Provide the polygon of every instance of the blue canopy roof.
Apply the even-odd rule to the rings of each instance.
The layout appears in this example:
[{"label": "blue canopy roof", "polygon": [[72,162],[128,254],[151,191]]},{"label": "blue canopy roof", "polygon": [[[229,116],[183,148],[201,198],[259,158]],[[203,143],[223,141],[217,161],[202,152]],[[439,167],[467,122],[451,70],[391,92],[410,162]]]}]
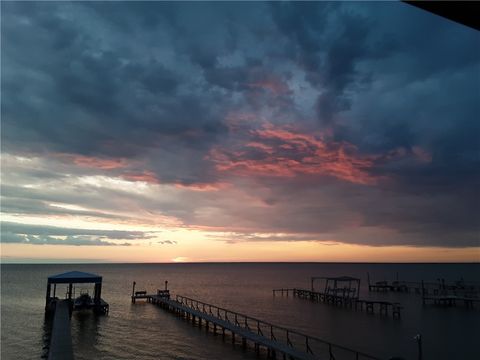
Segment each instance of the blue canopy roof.
[{"label": "blue canopy roof", "polygon": [[102,277],[95,274],[77,271],[71,271],[67,272],[61,274],[49,276],[48,279],[48,283],[102,283]]}]

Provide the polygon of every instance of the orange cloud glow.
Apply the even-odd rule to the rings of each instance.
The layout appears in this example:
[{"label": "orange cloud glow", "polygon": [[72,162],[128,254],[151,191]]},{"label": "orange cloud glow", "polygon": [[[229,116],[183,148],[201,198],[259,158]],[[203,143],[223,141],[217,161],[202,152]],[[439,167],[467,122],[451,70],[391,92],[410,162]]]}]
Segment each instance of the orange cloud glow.
[{"label": "orange cloud glow", "polygon": [[157,177],[153,172],[149,171],[142,171],[144,172],[134,173],[130,173],[122,174],[121,177],[126,180],[131,181],[141,181],[149,183],[156,184],[160,183],[159,179]]},{"label": "orange cloud glow", "polygon": [[88,156],[78,155],[70,155],[62,154],[61,157],[66,160],[73,162],[76,165],[83,167],[101,169],[108,170],[122,168],[126,167],[127,163],[126,159],[118,158],[109,159],[92,157]]},{"label": "orange cloud glow", "polygon": [[[242,144],[234,149],[214,148],[210,153],[210,159],[216,163],[217,171],[232,171],[237,174],[246,175],[264,175],[286,177],[291,177],[301,174],[334,176],[339,179],[355,183],[369,185],[374,184],[381,178],[371,175],[368,171],[373,165],[378,156],[361,156],[357,154],[357,149],[354,145],[344,142],[326,141],[322,134],[313,135],[301,132],[291,127],[283,126],[279,128],[267,122],[261,129],[251,130],[249,135],[255,140]],[[253,156],[249,150],[253,149],[261,152],[262,156]]]},{"label": "orange cloud glow", "polygon": [[176,183],[175,186],[176,187],[180,189],[183,189],[195,191],[217,191],[225,188],[229,186],[229,184],[227,183],[202,183],[186,184]]}]

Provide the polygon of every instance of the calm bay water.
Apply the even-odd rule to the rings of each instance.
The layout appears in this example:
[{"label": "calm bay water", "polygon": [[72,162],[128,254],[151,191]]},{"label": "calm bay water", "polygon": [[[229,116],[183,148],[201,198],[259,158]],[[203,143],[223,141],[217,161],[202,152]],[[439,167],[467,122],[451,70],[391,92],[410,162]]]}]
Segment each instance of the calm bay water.
[{"label": "calm bay water", "polygon": [[[102,296],[110,305],[110,315],[98,318],[91,314],[75,313],[72,318],[72,335],[76,359],[256,359],[253,351],[243,351],[241,347],[196,327],[152,305],[140,302],[132,306],[130,299],[132,282],[137,281],[137,290],[146,289],[153,293],[168,280],[171,293],[188,296],[284,326],[290,327],[320,338],[384,358],[396,355],[412,360],[417,358],[417,346],[413,338],[417,333],[422,333],[424,359],[480,359],[480,305],[473,310],[458,305],[455,309],[421,305],[421,295],[392,293],[368,293],[366,275],[369,271],[373,280],[393,280],[398,272],[401,280],[416,281],[435,281],[440,277],[452,282],[462,277],[467,281],[480,281],[480,264],[327,264],[243,263],[239,264],[98,264],[58,265],[1,265],[1,359],[39,359],[42,355],[44,331],[44,303],[47,276],[74,270],[97,273],[103,276]],[[310,276],[338,276],[342,275],[360,277],[362,281],[361,298],[374,298],[400,302],[404,307],[400,320],[314,303],[299,299],[272,296],[271,289],[285,287],[310,287]],[[65,291],[62,287],[58,287],[57,296]]]}]

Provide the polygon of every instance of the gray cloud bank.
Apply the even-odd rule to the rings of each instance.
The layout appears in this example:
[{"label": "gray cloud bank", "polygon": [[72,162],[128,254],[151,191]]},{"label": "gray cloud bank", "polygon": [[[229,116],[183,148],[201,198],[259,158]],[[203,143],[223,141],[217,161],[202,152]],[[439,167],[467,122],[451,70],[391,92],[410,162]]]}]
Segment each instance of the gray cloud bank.
[{"label": "gray cloud bank", "polygon": [[[70,214],[127,221],[132,218],[117,212],[129,206],[146,212],[176,218],[182,225],[244,232],[243,241],[258,241],[248,234],[259,232],[286,232],[294,240],[331,236],[334,240],[375,245],[456,246],[479,246],[480,114],[478,75],[480,71],[480,33],[402,3],[340,3],[308,2],[202,3],[2,2],[2,153],[49,159],[44,168],[17,167],[2,159],[2,212],[17,214]],[[241,175],[219,170],[211,151],[220,148],[238,163],[257,165],[302,162],[286,143],[278,142],[274,160],[268,150],[273,144],[254,136],[267,120],[275,130],[293,127],[298,132],[324,134],[327,144],[349,144],[356,157],[377,159],[363,171],[378,182],[365,185],[323,175],[269,176],[254,171]],[[104,175],[126,180],[197,187],[227,183],[231,188],[218,191],[180,191],[174,196],[144,196],[113,189],[73,185],[71,179],[86,175]],[[145,234],[128,233],[84,233],[30,228],[30,232],[20,233],[11,226],[2,241],[39,243],[65,241],[78,244],[87,241],[103,244],[115,239],[130,240]],[[68,203],[88,207],[90,212],[52,208],[50,202]],[[333,164],[343,155],[338,153],[327,164]],[[304,148],[303,153],[313,153],[312,148]],[[394,236],[380,232],[388,228]],[[24,188],[33,183],[41,188]],[[51,236],[66,236],[63,241]],[[284,240],[274,236],[268,241]]]},{"label": "gray cloud bank", "polygon": [[129,246],[132,244],[128,242],[119,243],[106,240],[127,240],[150,239],[143,232],[135,231],[103,230],[79,229],[55,227],[51,226],[31,225],[9,222],[0,222],[0,228],[1,232],[0,239],[2,243],[21,243],[39,245],[47,244],[52,245],[74,245],[79,246],[83,245],[94,246]]}]

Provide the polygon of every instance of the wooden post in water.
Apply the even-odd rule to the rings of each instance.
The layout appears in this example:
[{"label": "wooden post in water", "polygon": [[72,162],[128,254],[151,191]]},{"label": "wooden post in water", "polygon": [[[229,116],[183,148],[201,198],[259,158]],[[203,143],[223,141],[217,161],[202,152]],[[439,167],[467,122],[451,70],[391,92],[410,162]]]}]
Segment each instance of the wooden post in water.
[{"label": "wooden post in water", "polygon": [[425,304],[425,293],[424,282],[422,279],[421,283],[422,285],[422,300],[424,306]]},{"label": "wooden post in water", "polygon": [[49,282],[47,285],[46,296],[45,308],[46,310],[49,304],[50,297],[51,285]]}]

